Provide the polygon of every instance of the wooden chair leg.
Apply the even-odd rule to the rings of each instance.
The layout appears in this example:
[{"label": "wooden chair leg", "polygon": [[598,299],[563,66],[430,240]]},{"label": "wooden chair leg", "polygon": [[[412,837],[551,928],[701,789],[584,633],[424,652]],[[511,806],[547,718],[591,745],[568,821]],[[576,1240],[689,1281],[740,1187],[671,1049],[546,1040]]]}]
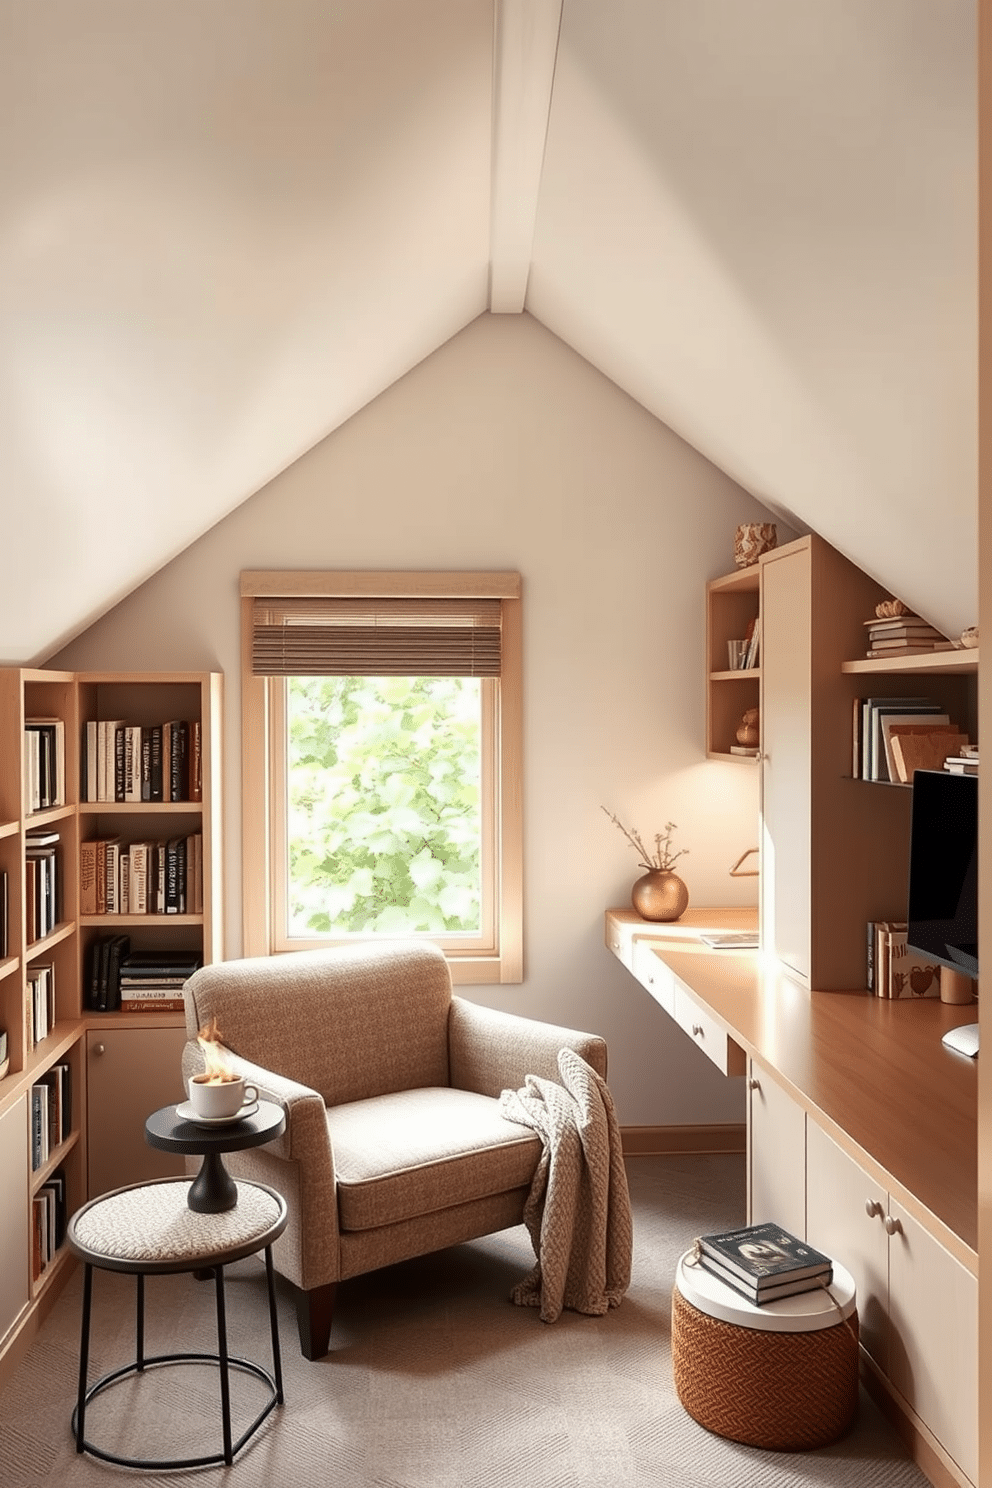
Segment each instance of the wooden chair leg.
[{"label": "wooden chair leg", "polygon": [[337,1283],[329,1283],[308,1291],[294,1286],[301,1351],[307,1360],[316,1360],[325,1356],[328,1351],[334,1301]]}]

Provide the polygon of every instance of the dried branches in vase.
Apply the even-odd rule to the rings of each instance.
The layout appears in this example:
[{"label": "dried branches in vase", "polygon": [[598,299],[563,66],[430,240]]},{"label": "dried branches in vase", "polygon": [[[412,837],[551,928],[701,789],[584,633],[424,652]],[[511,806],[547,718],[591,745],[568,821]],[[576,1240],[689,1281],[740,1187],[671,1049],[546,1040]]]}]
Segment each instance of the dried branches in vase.
[{"label": "dried branches in vase", "polygon": [[673,822],[666,823],[664,831],[654,834],[654,851],[649,851],[638,832],[627,828],[615,814],[602,807],[605,813],[623,834],[639,855],[646,872],[633,886],[631,893],[633,907],[645,919],[653,921],[671,921],[679,918],[688,906],[689,895],[686,884],[673,870],[678,859],[686,853],[687,849],[674,850],[672,846],[673,833],[678,829]]}]

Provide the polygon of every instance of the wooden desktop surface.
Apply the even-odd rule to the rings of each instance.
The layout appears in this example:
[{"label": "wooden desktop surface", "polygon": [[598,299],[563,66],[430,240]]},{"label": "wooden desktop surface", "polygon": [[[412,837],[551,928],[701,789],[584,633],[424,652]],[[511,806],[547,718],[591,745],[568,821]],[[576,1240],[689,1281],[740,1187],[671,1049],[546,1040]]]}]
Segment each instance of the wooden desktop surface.
[{"label": "wooden desktop surface", "polygon": [[[861,991],[811,993],[778,970],[762,968],[758,954],[711,950],[698,940],[699,926],[650,925],[628,911],[609,912],[616,928],[654,942],[653,948],[692,996],[714,1015],[746,1053],[773,1072],[805,1110],[883,1184],[970,1269],[977,1270],[977,1061],[945,1049],[940,1038],[950,1027],[978,1020],[977,1004],[956,1007],[933,999],[889,1001]],[[742,926],[740,910],[726,916],[728,929]],[[696,911],[703,921],[718,923],[719,911]]]}]

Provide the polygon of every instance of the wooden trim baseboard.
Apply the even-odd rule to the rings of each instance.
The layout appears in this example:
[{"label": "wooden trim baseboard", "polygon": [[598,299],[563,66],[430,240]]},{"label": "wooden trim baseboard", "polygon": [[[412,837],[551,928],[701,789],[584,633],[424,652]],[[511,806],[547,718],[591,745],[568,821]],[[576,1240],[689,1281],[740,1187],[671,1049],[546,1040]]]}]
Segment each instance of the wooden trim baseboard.
[{"label": "wooden trim baseboard", "polygon": [[659,1126],[627,1126],[621,1128],[622,1149],[625,1156],[649,1155],[744,1154],[746,1149],[746,1128],[744,1123],[727,1124]]}]

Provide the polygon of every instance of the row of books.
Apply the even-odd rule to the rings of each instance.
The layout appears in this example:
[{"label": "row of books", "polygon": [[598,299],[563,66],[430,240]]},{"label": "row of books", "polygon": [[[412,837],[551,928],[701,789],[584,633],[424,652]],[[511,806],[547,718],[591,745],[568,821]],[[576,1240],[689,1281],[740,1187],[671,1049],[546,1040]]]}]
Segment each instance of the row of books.
[{"label": "row of books", "polygon": [[40,829],[26,833],[25,840],[25,930],[28,943],[44,938],[54,929],[59,921],[61,898],[60,868],[58,858],[59,836],[57,831]]},{"label": "row of books", "polygon": [[173,720],[150,726],[131,725],[122,720],[87,721],[84,736],[81,786],[82,800],[89,802],[159,802],[198,801],[202,799],[202,738],[200,720]]},{"label": "row of books", "polygon": [[41,1186],[32,1200],[32,1253],[31,1268],[32,1280],[37,1282],[45,1269],[52,1261],[65,1238],[68,1217],[67,1204],[67,1182],[64,1170],[59,1167]]},{"label": "row of books", "polygon": [[28,1048],[34,1048],[45,1039],[54,1026],[56,1017],[55,990],[55,964],[33,962],[27,967],[25,989],[25,1023]]},{"label": "row of books", "polygon": [[123,845],[117,837],[92,839],[80,845],[80,915],[149,914],[199,914],[203,912],[202,833],[194,833],[187,836],[158,841],[145,840]]},{"label": "row of books", "polygon": [[6,958],[9,954],[9,895],[8,876],[6,871],[0,871],[0,959]]},{"label": "row of books", "polygon": [[66,800],[65,745],[65,726],[63,720],[51,718],[27,718],[25,722],[24,749],[24,805],[26,814],[36,811],[64,805]]},{"label": "row of books", "polygon": [[940,995],[940,966],[908,946],[906,921],[870,921],[867,925],[867,989],[876,995],[887,999],[934,998]]},{"label": "row of books", "polygon": [[777,1225],[766,1223],[701,1237],[697,1243],[698,1262],[701,1266],[754,1304],[759,1305],[830,1285],[834,1270],[831,1259]]},{"label": "row of books", "polygon": [[89,1010],[100,1012],[182,1011],[183,1005],[182,987],[203,962],[196,952],[179,950],[131,952],[129,936],[120,935],[100,938],[90,946],[86,990],[86,1004]]},{"label": "row of books", "polygon": [[40,1170],[71,1132],[71,1070],[68,1063],[54,1064],[31,1088],[31,1159],[32,1171]]},{"label": "row of books", "polygon": [[915,769],[942,769],[948,757],[958,756],[963,748],[969,747],[969,737],[953,723],[938,701],[927,696],[858,698],[854,700],[852,730],[852,775],[857,779],[911,783]]},{"label": "row of books", "polygon": [[867,658],[889,658],[894,656],[942,651],[954,649],[952,642],[934,627],[917,615],[906,613],[898,616],[874,618],[866,622]]}]

